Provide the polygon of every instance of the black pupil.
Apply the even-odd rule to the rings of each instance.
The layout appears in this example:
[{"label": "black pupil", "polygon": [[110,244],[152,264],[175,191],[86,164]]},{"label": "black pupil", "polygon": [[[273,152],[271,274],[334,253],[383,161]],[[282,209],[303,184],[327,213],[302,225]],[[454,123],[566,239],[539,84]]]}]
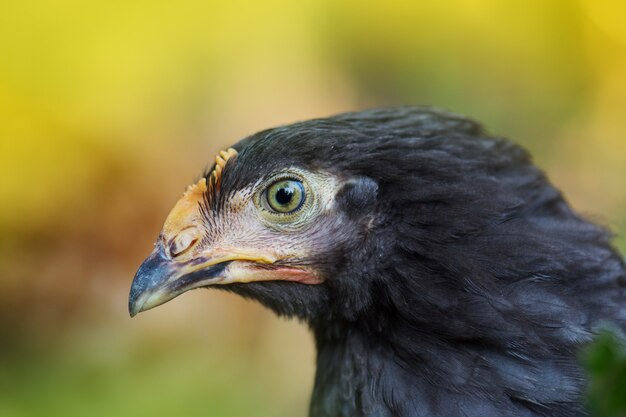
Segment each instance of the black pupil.
[{"label": "black pupil", "polygon": [[280,188],[279,188],[275,196],[276,201],[281,205],[286,205],[290,203],[294,195],[293,188],[288,186],[284,186]]}]

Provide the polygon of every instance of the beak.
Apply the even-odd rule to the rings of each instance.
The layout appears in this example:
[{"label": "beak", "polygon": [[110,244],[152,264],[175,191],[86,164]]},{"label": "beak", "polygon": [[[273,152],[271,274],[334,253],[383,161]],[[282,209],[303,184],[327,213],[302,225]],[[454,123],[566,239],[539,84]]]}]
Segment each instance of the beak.
[{"label": "beak", "polygon": [[193,261],[183,263],[175,262],[165,257],[162,250],[156,249],[141,265],[134,278],[131,287],[129,298],[129,312],[132,317],[139,313],[162,304],[191,289],[216,283],[223,279],[226,275],[226,270],[231,261],[227,260],[221,262],[217,260],[211,264],[203,263],[198,269],[198,263]]},{"label": "beak", "polygon": [[202,287],[235,283],[243,283],[280,280],[296,282],[304,284],[320,284],[323,280],[315,274],[305,269],[274,264],[278,260],[269,254],[265,256],[255,253],[233,250],[226,252],[215,252],[209,256],[200,256],[187,261],[176,261],[166,256],[161,245],[157,245],[152,254],[142,263],[135,276],[132,283],[129,298],[129,312],[131,317],[143,311],[159,306],[189,290]]}]

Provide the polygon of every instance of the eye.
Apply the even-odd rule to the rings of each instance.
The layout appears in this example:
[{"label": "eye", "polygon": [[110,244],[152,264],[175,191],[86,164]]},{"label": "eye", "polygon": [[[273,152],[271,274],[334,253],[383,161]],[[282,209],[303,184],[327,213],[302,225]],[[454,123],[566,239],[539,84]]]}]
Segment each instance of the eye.
[{"label": "eye", "polygon": [[267,203],[271,209],[279,213],[293,213],[301,207],[305,201],[306,197],[305,188],[301,181],[290,179],[278,181],[269,186],[266,193]]}]

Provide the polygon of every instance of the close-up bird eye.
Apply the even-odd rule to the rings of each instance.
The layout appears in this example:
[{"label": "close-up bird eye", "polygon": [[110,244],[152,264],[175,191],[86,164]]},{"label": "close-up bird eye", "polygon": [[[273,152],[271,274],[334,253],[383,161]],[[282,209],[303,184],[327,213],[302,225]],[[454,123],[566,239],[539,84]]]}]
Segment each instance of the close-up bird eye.
[{"label": "close-up bird eye", "polygon": [[302,207],[306,199],[306,193],[304,185],[301,181],[292,179],[288,179],[275,182],[267,188],[266,195],[267,203],[270,208],[276,212],[281,213],[293,213]]}]

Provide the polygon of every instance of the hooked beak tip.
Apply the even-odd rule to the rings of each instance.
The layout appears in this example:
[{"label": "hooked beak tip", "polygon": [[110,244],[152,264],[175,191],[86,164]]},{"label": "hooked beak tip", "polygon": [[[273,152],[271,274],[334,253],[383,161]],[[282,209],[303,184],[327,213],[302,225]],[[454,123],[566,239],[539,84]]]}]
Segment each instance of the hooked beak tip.
[{"label": "hooked beak tip", "polygon": [[131,300],[129,300],[128,308],[129,314],[131,318],[136,316],[138,313],[142,311],[141,307],[143,307],[137,303],[135,303]]},{"label": "hooked beak tip", "polygon": [[169,266],[165,258],[156,250],[145,260],[139,268],[133,280],[130,291],[128,302],[128,308],[130,316],[133,317],[148,308],[149,301],[167,281],[171,273]]},{"label": "hooked beak tip", "polygon": [[130,317],[133,317],[144,310],[144,306],[146,302],[146,292],[136,284],[140,281],[136,277],[131,287],[128,303],[128,309]]}]

